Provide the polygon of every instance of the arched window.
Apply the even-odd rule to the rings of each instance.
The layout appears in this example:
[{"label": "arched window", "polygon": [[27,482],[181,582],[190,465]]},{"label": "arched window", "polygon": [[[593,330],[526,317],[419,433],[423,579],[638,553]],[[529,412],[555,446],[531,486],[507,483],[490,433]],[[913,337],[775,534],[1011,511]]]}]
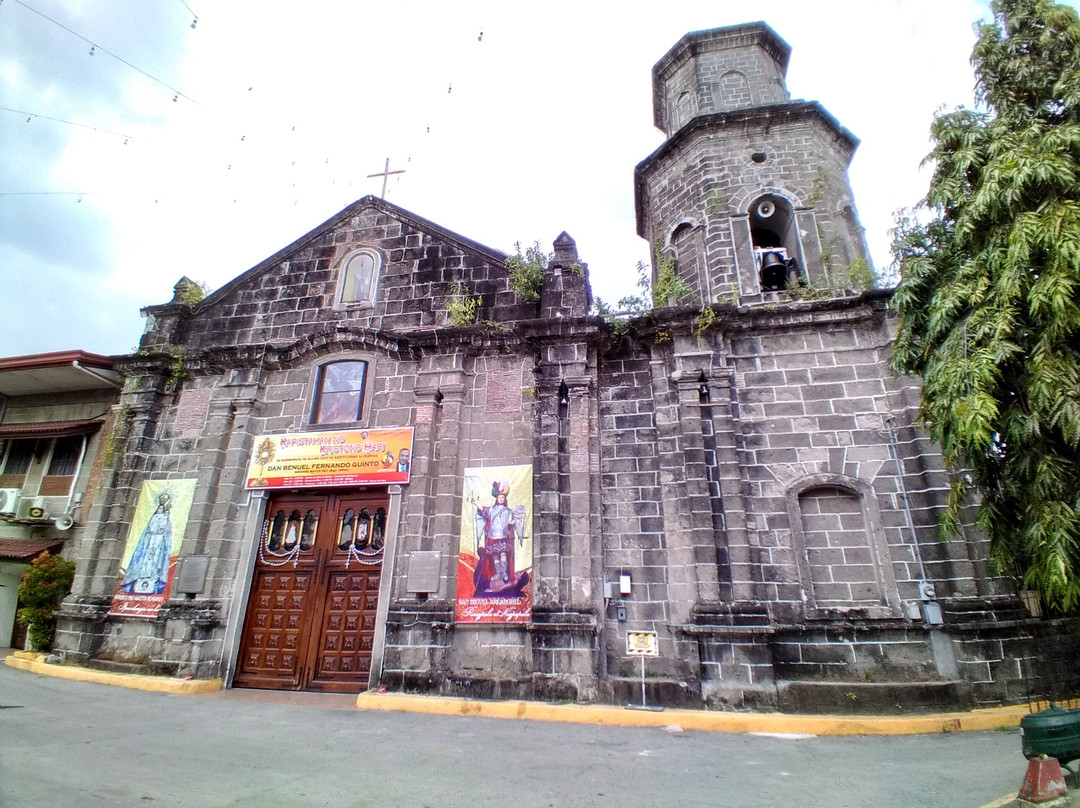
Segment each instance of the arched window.
[{"label": "arched window", "polygon": [[863,482],[834,475],[823,475],[806,480],[806,487],[790,489],[787,496],[793,538],[808,617],[821,617],[834,612],[859,613],[872,619],[899,616],[899,598],[888,545],[885,538],[873,490]]},{"label": "arched window", "polygon": [[374,302],[378,273],[381,263],[380,257],[374,250],[364,249],[347,257],[341,271],[341,282],[340,303],[365,303],[370,304]]},{"label": "arched window", "polygon": [[677,274],[694,288],[698,288],[701,279],[704,275],[702,264],[704,252],[703,233],[701,227],[695,227],[689,223],[684,222],[676,228],[671,238],[671,246],[675,253]]},{"label": "arched window", "polygon": [[345,360],[324,364],[318,370],[315,385],[315,393],[313,401],[311,423],[316,424],[330,424],[349,423],[361,420],[363,412],[364,398],[368,362],[361,360]]},{"label": "arched window", "polygon": [[679,95],[674,105],[672,117],[672,124],[671,131],[672,133],[679,129],[689,121],[694,115],[696,111],[696,98],[688,89]]},{"label": "arched window", "polygon": [[714,99],[714,111],[722,111],[749,107],[753,103],[748,82],[745,75],[738,71],[732,70],[722,75],[719,82],[713,87]]}]

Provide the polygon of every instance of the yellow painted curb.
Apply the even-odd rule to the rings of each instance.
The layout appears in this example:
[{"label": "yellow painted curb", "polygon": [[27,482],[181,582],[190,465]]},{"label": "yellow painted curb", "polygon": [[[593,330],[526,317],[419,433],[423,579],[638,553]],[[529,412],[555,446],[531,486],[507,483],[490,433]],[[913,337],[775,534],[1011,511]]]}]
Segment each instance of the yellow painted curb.
[{"label": "yellow painted curb", "polygon": [[169,677],[114,673],[75,666],[49,664],[44,661],[44,654],[34,654],[27,652],[17,652],[4,659],[8,666],[38,674],[79,681],[130,688],[138,690],[186,695],[220,691],[223,686],[222,679],[188,680],[178,679]]},{"label": "yellow painted curb", "polygon": [[687,730],[739,733],[763,732],[785,734],[840,735],[900,735],[1001,729],[1018,726],[1021,718],[1029,712],[1028,705],[1024,705],[960,712],[902,716],[799,715],[794,714],[717,712],[703,710],[667,709],[659,712],[628,709],[606,705],[551,704],[525,701],[487,701],[366,692],[357,697],[357,709],[508,718],[619,726],[660,727],[675,725]]}]

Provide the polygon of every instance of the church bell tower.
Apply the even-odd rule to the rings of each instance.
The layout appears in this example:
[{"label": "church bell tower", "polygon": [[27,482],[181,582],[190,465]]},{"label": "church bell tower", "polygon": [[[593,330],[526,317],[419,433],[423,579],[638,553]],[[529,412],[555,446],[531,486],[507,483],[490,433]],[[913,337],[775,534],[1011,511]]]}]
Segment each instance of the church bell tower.
[{"label": "church bell tower", "polygon": [[864,235],[855,210],[847,170],[858,140],[817,103],[791,99],[784,82],[791,49],[767,24],[757,22],[687,34],[653,67],[654,122],[668,140],[635,168],[635,187],[638,233],[653,245],[654,267],[657,253],[676,258],[676,270],[704,303],[777,300],[795,285],[808,285],[827,294],[857,288],[868,267]]}]

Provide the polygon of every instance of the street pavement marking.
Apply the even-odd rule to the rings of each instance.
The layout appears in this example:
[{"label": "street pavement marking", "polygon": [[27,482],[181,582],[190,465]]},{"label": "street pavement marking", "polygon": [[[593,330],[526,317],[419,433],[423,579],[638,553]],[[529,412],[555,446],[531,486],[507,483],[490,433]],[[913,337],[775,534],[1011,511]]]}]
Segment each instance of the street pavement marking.
[{"label": "street pavement marking", "polygon": [[980,808],[1002,808],[1012,802],[1015,801],[1018,796],[1018,792],[1014,792],[1005,796],[979,807]]},{"label": "street pavement marking", "polygon": [[759,732],[746,733],[758,737],[765,737],[778,739],[797,740],[809,739],[817,737],[816,735],[803,733]]}]

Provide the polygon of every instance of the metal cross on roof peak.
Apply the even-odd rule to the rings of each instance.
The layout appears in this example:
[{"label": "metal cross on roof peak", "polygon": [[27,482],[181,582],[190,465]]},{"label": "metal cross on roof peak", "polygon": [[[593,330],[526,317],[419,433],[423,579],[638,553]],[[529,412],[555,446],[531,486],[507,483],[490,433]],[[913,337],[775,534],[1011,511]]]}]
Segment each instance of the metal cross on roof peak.
[{"label": "metal cross on roof peak", "polygon": [[385,164],[384,171],[375,173],[367,176],[371,178],[382,176],[383,180],[382,190],[380,197],[384,199],[386,194],[388,175],[405,173],[405,170],[400,170],[390,171],[389,166],[389,159],[387,156]]}]

